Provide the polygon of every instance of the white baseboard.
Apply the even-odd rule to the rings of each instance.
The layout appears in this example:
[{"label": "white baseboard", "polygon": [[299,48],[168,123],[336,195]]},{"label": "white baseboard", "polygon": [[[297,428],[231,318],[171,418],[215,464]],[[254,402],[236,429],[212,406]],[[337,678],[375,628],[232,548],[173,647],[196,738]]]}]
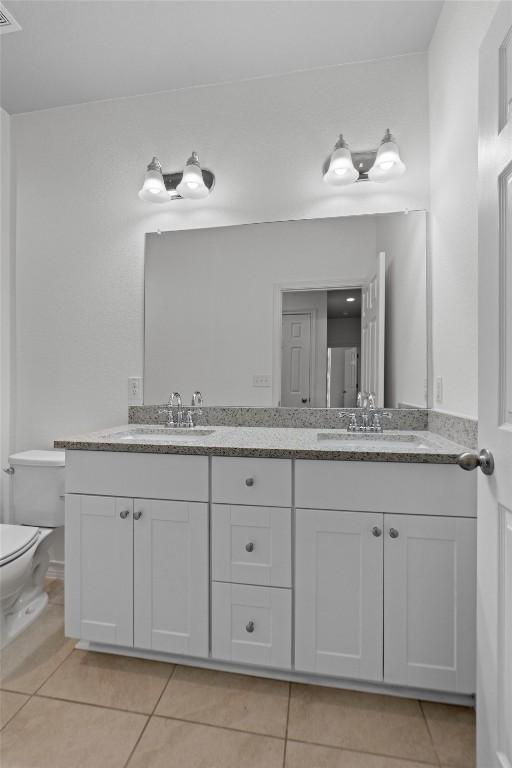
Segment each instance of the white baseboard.
[{"label": "white baseboard", "polygon": [[64,580],[64,561],[50,561],[49,567],[47,573],[48,577],[60,580]]}]

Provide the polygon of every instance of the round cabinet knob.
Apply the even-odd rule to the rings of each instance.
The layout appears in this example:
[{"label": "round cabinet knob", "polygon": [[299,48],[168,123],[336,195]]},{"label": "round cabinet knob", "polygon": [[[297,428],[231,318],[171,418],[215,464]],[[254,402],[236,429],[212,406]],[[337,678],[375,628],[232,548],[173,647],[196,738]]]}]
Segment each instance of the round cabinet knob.
[{"label": "round cabinet knob", "polygon": [[251,619],[246,626],[246,631],[249,633],[253,633],[255,628],[254,622]]},{"label": "round cabinet knob", "polygon": [[398,530],[394,528],[390,528],[389,531],[389,536],[394,539],[398,538],[399,536],[399,532]]},{"label": "round cabinet knob", "polygon": [[143,514],[141,510],[134,512],[134,518],[135,520],[139,520],[142,516],[142,514]]},{"label": "round cabinet knob", "polygon": [[380,537],[382,534],[382,529],[378,526],[374,526],[372,529],[372,533],[374,537]]},{"label": "round cabinet knob", "polygon": [[129,515],[129,510],[124,510],[120,512],[120,518],[122,519],[126,519]]},{"label": "round cabinet knob", "polygon": [[252,542],[250,542],[246,544],[245,548],[247,552],[253,552],[254,548],[254,543]]},{"label": "round cabinet knob", "polygon": [[245,482],[246,486],[251,487],[254,485],[254,478],[250,477],[245,480]]}]

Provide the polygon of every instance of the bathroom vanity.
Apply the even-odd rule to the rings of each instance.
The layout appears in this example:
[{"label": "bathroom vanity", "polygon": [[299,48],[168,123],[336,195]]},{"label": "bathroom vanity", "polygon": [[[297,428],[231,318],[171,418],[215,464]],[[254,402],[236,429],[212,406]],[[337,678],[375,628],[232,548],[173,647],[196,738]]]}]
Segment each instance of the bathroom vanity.
[{"label": "bathroom vanity", "polygon": [[460,470],[455,463],[462,447],[427,432],[385,434],[367,442],[340,430],[216,427],[173,435],[163,428],[134,425],[57,442],[55,446],[66,449],[66,635],[80,639],[80,647],[335,686],[373,688],[459,702],[475,692],[475,596],[476,476]]}]

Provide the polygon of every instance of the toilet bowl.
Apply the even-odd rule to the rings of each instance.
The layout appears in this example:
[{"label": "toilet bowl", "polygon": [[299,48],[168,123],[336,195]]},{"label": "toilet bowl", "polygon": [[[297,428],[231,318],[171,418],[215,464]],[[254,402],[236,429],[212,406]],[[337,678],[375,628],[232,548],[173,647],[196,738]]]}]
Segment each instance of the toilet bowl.
[{"label": "toilet bowl", "polygon": [[55,530],[64,524],[64,451],[27,451],[12,455],[9,459],[12,488],[13,514],[14,524],[0,524],[0,648],[4,647],[16,637],[37,618],[47,604],[48,598],[44,588],[46,575],[50,561],[49,550],[55,538]]}]

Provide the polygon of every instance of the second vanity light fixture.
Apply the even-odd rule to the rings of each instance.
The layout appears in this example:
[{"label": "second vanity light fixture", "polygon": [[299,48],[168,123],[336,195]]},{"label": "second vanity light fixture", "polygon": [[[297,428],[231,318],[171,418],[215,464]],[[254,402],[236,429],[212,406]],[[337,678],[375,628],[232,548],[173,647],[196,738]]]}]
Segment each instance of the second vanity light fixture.
[{"label": "second vanity light fixture", "polygon": [[346,186],[358,181],[364,181],[387,182],[399,177],[405,173],[406,166],[401,159],[396,142],[389,129],[387,129],[380,146],[377,150],[370,150],[359,152],[351,152],[342,134],[340,136],[331,155],[324,164],[323,171],[323,179],[326,183],[336,186]]},{"label": "second vanity light fixture", "polygon": [[139,198],[145,201],[156,203],[165,203],[171,200],[184,198],[197,199],[207,197],[215,185],[215,176],[211,171],[201,168],[197,152],[193,152],[187,161],[183,172],[163,173],[161,164],[157,157],[154,157],[147,167],[143,185],[139,192]]}]

